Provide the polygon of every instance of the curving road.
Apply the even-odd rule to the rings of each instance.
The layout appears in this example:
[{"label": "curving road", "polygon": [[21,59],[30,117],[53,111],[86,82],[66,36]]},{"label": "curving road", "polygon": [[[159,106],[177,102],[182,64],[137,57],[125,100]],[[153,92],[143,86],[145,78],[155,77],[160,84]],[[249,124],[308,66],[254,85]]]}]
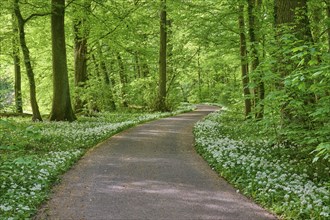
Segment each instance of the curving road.
[{"label": "curving road", "polygon": [[50,200],[39,211],[34,219],[72,219],[76,220],[91,219],[103,220],[108,219],[213,219],[240,220],[276,219],[276,218],[243,196],[237,193],[235,189],[211,170],[207,164],[195,151],[193,145],[193,136],[192,132],[193,124],[217,108],[206,106],[199,106],[196,111],[158,120],[131,128],[114,136],[91,150],[69,171],[63,176],[61,184],[56,186]]}]

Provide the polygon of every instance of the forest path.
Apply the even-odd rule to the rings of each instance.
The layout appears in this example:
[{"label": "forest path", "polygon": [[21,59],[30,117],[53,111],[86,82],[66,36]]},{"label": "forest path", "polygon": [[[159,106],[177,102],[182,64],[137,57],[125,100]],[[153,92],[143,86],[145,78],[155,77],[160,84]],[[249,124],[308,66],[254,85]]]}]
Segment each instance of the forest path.
[{"label": "forest path", "polygon": [[50,199],[39,211],[35,219],[73,219],[77,220],[88,219],[179,219],[219,219],[238,220],[277,219],[239,193],[224,180],[218,176],[196,152],[193,145],[194,141],[192,131],[194,123],[218,108],[200,105],[196,111],[143,124],[127,130],[116,135],[89,151],[74,167],[63,176],[61,184],[57,185]]}]

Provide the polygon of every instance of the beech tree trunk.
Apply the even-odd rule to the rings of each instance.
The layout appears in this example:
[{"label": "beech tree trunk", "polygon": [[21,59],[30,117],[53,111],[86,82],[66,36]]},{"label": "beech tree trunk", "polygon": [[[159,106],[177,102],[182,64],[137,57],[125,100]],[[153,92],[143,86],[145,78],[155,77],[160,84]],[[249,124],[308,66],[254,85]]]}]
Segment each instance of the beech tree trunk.
[{"label": "beech tree trunk", "polygon": [[121,90],[122,100],[122,104],[124,107],[128,107],[127,97],[126,84],[128,83],[127,81],[127,77],[125,73],[125,69],[124,64],[121,56],[119,52],[117,55],[117,59],[119,68],[119,72],[120,80],[122,86]]},{"label": "beech tree trunk", "polygon": [[[282,40],[282,36],[294,36],[293,40],[296,42],[299,42],[304,45],[312,44],[313,42],[309,19],[307,15],[307,0],[298,0],[294,1],[282,0],[275,0],[274,10],[275,16],[275,20],[277,43],[279,48],[292,47],[292,45]],[[278,89],[285,89],[284,80],[296,67],[291,58],[294,55],[286,53],[288,54],[280,54],[277,58],[277,64],[276,64],[279,75],[282,80],[279,82]],[[294,107],[290,106],[290,99],[288,99],[281,105],[281,113],[284,124],[291,123],[294,117]],[[315,98],[314,94],[307,94],[303,101],[307,103],[312,102]],[[297,98],[293,92],[286,91],[287,95],[292,99]],[[305,64],[309,62],[305,60]]]},{"label": "beech tree trunk", "polygon": [[53,97],[52,108],[50,116],[50,121],[74,121],[76,118],[73,112],[70,95],[67,65],[66,50],[64,24],[65,0],[52,0],[51,3],[52,3],[51,10],[52,8],[51,21],[52,47],[53,76]]},{"label": "beech tree trunk", "polygon": [[14,14],[13,14],[12,18],[13,34],[12,46],[13,48],[13,55],[15,82],[15,101],[16,113],[23,113],[22,100],[21,81],[21,68],[19,52],[19,31],[17,25],[17,21]]},{"label": "beech tree trunk", "polygon": [[166,83],[167,75],[166,77],[167,71],[167,65],[166,61],[167,57],[167,33],[166,28],[167,24],[166,5],[166,0],[161,0],[160,22],[160,40],[159,61],[159,92],[158,96],[157,110],[161,111],[165,111],[167,110],[166,103]]},{"label": "beech tree trunk", "polygon": [[238,20],[239,20],[240,40],[240,48],[241,64],[242,82],[244,99],[245,107],[245,117],[247,118],[251,118],[252,103],[251,102],[251,95],[249,87],[248,63],[247,58],[247,52],[246,37],[245,32],[244,11],[244,6],[242,3],[239,7],[239,16]]},{"label": "beech tree trunk", "polygon": [[202,90],[202,71],[200,63],[200,50],[201,50],[199,46],[197,53],[197,65],[198,81],[198,96],[199,102],[202,102],[203,101]]},{"label": "beech tree trunk", "polygon": [[[75,40],[74,44],[75,48],[74,66],[75,78],[75,86],[77,87],[84,88],[85,84],[88,79],[87,72],[87,38],[85,37],[80,37],[77,32],[79,31],[77,30],[80,23],[76,23],[75,26],[76,31],[75,32]],[[86,103],[86,102],[81,99],[79,94],[77,94],[75,101],[75,112],[81,112],[83,108]]]},{"label": "beech tree trunk", "polygon": [[27,46],[25,36],[25,21],[22,16],[19,6],[19,0],[14,0],[14,12],[16,16],[18,24],[19,35],[20,43],[24,59],[24,62],[29,82],[30,94],[30,100],[32,111],[33,116],[32,119],[34,121],[42,121],[42,119],[37,101],[36,94],[36,88],[33,69],[31,63],[31,59],[28,47]]},{"label": "beech tree trunk", "polygon": [[[251,46],[251,59],[252,57],[251,66],[251,72],[256,71],[256,70],[260,63],[259,58],[258,49],[259,40],[257,34],[258,25],[258,20],[256,14],[259,12],[260,8],[261,1],[252,0],[248,0],[248,8],[249,34]],[[264,107],[262,102],[264,98],[265,94],[264,82],[263,81],[261,76],[261,73],[256,73],[254,79],[256,86],[254,89],[254,92],[255,116],[258,120],[263,118],[264,111]]]},{"label": "beech tree trunk", "polygon": [[110,80],[109,72],[105,62],[104,61],[103,56],[101,52],[102,51],[98,51],[100,52],[101,61],[100,59],[100,68],[103,75],[105,85],[106,85],[108,90],[109,90],[109,109],[112,110],[116,110],[116,106],[113,95],[113,90],[114,82],[111,81],[113,80]]},{"label": "beech tree trunk", "polygon": [[[81,16],[81,13],[78,13],[77,17],[74,21],[74,55],[75,53],[74,60],[75,83],[75,86],[81,88],[78,92],[75,97],[75,104],[74,106],[75,112],[79,112],[83,110],[84,106],[86,105],[86,101],[81,99],[81,94],[78,93],[84,88],[86,83],[88,79],[87,66],[87,40],[89,33],[89,28],[86,24],[85,14]],[[85,10],[89,11],[91,4],[91,0],[85,0],[81,3]]]}]

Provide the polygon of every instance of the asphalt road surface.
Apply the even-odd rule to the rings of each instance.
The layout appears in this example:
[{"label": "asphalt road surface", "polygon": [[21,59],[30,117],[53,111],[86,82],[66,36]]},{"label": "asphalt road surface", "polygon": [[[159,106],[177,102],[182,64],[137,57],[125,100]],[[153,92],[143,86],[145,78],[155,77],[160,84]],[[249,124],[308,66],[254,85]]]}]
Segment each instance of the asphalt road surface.
[{"label": "asphalt road surface", "polygon": [[211,112],[216,111],[217,107],[199,106],[196,111],[143,124],[127,130],[116,135],[89,151],[77,164],[62,177],[61,183],[54,188],[54,192],[49,200],[39,211],[34,219],[64,219],[84,220],[95,219],[99,220],[114,219],[169,219],[173,220],[196,219],[256,220],[261,219],[276,219],[275,217],[239,193],[223,179],[219,177],[195,151],[192,130],[195,123]]}]

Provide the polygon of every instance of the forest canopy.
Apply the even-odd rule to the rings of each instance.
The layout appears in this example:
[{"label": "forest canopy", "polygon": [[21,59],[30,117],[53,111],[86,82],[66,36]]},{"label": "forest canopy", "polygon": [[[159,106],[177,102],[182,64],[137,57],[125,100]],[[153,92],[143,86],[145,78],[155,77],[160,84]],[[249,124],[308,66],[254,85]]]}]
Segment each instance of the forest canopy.
[{"label": "forest canopy", "polygon": [[75,120],[75,114],[89,114],[128,108],[148,110],[170,111],[181,102],[199,103],[204,102],[219,103],[242,115],[250,123],[258,123],[266,130],[275,135],[274,142],[291,143],[303,146],[311,151],[321,152],[322,157],[329,158],[330,115],[330,4],[329,0],[234,0],[181,0],[169,1],[130,0],[126,1],[88,0],[55,0],[51,1],[37,0],[3,0],[0,15],[0,112],[32,113],[34,120],[42,120],[43,115],[50,115],[51,120]]}]

